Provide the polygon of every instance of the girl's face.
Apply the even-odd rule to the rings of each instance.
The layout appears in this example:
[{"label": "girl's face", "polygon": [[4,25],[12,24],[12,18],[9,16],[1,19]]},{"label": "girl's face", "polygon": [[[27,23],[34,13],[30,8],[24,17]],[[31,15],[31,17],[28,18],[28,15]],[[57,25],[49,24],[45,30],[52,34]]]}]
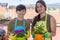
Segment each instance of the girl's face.
[{"label": "girl's face", "polygon": [[44,13],[45,12],[45,8],[44,5],[40,4],[42,3],[37,3],[37,10],[39,14]]},{"label": "girl's face", "polygon": [[23,18],[26,12],[26,10],[20,10],[22,11],[17,11],[17,13],[18,17]]}]

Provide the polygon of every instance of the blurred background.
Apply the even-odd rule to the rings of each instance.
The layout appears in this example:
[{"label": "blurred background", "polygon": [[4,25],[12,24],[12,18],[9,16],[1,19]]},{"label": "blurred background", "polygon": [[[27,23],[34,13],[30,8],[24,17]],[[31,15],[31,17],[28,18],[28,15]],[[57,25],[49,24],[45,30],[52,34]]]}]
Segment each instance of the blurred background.
[{"label": "blurred background", "polygon": [[[27,11],[25,12],[27,12],[25,16],[25,19],[33,19],[37,14],[35,11],[35,5],[37,0],[0,0],[0,28],[4,29],[6,32],[7,34],[7,26],[10,20],[11,20],[16,17],[17,17],[15,9],[17,5],[22,4],[26,6],[27,7]],[[57,28],[56,32],[56,36],[53,37],[53,40],[60,40],[59,36],[60,38],[60,0],[43,0],[46,2],[47,8],[47,13],[53,16],[56,20],[56,30]],[[29,39],[31,40],[31,38]]]}]

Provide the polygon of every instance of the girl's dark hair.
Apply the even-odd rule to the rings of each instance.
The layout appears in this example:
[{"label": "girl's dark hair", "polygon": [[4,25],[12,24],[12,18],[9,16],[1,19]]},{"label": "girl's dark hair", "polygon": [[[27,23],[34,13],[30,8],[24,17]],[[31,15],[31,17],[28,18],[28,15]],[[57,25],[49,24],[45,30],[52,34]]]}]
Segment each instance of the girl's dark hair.
[{"label": "girl's dark hair", "polygon": [[16,8],[16,11],[20,11],[25,9],[26,11],[26,7],[25,6],[21,4],[22,5],[18,5]]},{"label": "girl's dark hair", "polygon": [[32,26],[34,26],[38,20],[39,22],[40,20],[40,15],[41,14],[37,15],[34,19],[32,23]]},{"label": "girl's dark hair", "polygon": [[47,7],[46,6],[45,2],[42,0],[38,0],[36,3],[35,8],[35,10],[38,14],[37,7],[37,3],[41,3],[45,8],[45,11]]}]

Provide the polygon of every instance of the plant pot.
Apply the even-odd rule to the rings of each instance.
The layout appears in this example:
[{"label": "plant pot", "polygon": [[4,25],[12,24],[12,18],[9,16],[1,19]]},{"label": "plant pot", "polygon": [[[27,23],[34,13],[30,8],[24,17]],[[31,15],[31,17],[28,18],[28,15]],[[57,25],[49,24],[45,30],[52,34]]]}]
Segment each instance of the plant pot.
[{"label": "plant pot", "polygon": [[43,35],[44,34],[35,34],[34,40],[44,40]]}]

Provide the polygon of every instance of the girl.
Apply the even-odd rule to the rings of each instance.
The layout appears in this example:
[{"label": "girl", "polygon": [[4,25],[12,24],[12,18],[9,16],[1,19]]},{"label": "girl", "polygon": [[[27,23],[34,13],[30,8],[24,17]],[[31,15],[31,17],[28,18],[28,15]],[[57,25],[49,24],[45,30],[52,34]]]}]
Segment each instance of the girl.
[{"label": "girl", "polygon": [[33,34],[32,32],[33,36],[32,34],[34,40],[52,40],[52,36],[55,36],[56,32],[56,22],[53,16],[50,15],[46,13],[46,7],[47,9],[45,2],[42,0],[40,0],[36,2],[35,10],[38,14],[34,19],[32,24],[32,28]]}]

